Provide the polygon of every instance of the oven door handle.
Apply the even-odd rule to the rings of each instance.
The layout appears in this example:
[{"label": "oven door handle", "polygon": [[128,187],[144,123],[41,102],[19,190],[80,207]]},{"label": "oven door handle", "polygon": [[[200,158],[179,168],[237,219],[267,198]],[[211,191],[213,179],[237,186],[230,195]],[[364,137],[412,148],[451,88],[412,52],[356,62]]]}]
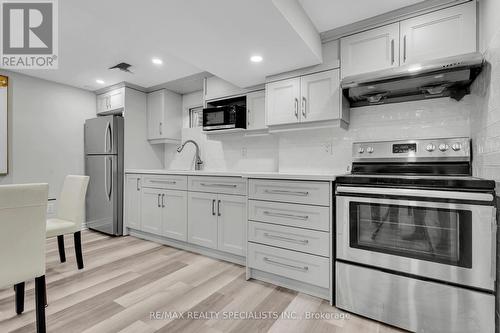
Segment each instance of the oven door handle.
[{"label": "oven door handle", "polygon": [[380,195],[389,195],[405,197],[441,198],[463,200],[468,200],[489,202],[493,202],[493,195],[489,193],[456,192],[454,191],[427,190],[419,189],[393,188],[363,187],[359,187],[337,186],[337,195],[348,194]]}]

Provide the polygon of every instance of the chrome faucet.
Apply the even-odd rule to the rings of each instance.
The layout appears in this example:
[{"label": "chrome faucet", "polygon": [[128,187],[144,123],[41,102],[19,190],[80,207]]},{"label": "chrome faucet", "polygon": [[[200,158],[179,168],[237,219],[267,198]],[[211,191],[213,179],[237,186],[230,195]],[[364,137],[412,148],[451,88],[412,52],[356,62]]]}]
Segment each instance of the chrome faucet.
[{"label": "chrome faucet", "polygon": [[184,143],[177,148],[177,152],[180,153],[184,148],[184,147],[187,143],[191,143],[195,145],[196,149],[196,155],[195,170],[201,170],[203,163],[203,162],[200,157],[200,152],[199,145],[193,140],[186,140]]}]

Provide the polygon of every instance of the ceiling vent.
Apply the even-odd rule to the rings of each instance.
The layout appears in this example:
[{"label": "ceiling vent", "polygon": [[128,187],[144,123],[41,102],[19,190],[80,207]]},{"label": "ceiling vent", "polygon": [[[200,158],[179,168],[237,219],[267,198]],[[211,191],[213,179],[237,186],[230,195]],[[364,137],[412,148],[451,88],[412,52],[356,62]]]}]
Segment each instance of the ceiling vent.
[{"label": "ceiling vent", "polygon": [[131,73],[132,73],[129,69],[131,66],[132,65],[122,62],[118,64],[109,68],[110,70],[113,69],[118,69],[124,72]]}]

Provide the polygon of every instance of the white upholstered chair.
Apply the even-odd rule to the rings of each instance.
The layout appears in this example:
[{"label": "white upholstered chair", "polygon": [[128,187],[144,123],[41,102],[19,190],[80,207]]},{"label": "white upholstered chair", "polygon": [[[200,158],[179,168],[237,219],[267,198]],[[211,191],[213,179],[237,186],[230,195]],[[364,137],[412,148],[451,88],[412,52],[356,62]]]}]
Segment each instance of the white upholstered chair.
[{"label": "white upholstered chair", "polygon": [[61,263],[66,261],[64,243],[64,235],[69,234],[74,234],[74,239],[75,251],[78,269],[84,268],[81,244],[81,230],[85,217],[85,199],[89,180],[88,176],[67,175],[65,179],[62,191],[59,198],[56,218],[48,219],[46,227],[46,238],[58,237],[58,246]]},{"label": "white upholstered chair", "polygon": [[24,293],[25,281],[35,278],[35,292],[37,332],[41,333],[45,332],[45,301],[46,297],[45,290],[45,225],[48,195],[48,184],[27,184],[23,185],[8,185],[0,186],[0,288],[13,285],[16,291],[16,313],[21,314],[24,309]]}]

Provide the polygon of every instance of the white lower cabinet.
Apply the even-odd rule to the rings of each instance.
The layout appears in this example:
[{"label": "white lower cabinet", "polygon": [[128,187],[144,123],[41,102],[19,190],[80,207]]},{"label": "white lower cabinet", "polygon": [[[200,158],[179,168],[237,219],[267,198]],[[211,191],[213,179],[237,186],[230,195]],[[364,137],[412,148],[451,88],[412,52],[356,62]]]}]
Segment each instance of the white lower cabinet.
[{"label": "white lower cabinet", "polygon": [[216,211],[217,199],[217,194],[196,192],[188,192],[188,205],[189,209],[188,222],[188,242],[194,244],[210,248],[217,248],[217,215]]},{"label": "white lower cabinet", "polygon": [[141,223],[142,227],[141,230],[147,232],[160,235],[162,231],[162,217],[161,198],[162,190],[158,189],[148,188],[142,188],[142,196]]},{"label": "white lower cabinet", "polygon": [[218,194],[218,248],[219,250],[242,256],[245,255],[245,245],[246,239],[245,235],[246,205],[247,200],[246,197],[231,195],[226,195]]},{"label": "white lower cabinet", "polygon": [[163,195],[162,202],[163,213],[162,218],[162,235],[171,238],[182,241],[187,241],[187,191],[169,190],[164,190],[162,194]]},{"label": "white lower cabinet", "polygon": [[136,229],[141,229],[141,175],[133,174],[128,174],[125,179],[125,196],[124,203],[125,201],[124,212],[124,220],[125,226],[130,227]]},{"label": "white lower cabinet", "polygon": [[332,217],[331,181],[318,181],[254,179],[249,179],[248,221],[247,254],[247,278],[255,278],[330,300],[332,296],[330,282],[331,271]]},{"label": "white lower cabinet", "polygon": [[188,221],[188,242],[194,244],[242,256],[245,254],[245,232],[246,210],[246,197],[242,196],[196,192],[189,192],[188,197],[189,216]]},{"label": "white lower cabinet", "polygon": [[187,191],[167,190],[151,188],[142,188],[142,210],[141,219],[142,225],[141,230],[146,232],[171,238],[183,241],[187,241]]}]

